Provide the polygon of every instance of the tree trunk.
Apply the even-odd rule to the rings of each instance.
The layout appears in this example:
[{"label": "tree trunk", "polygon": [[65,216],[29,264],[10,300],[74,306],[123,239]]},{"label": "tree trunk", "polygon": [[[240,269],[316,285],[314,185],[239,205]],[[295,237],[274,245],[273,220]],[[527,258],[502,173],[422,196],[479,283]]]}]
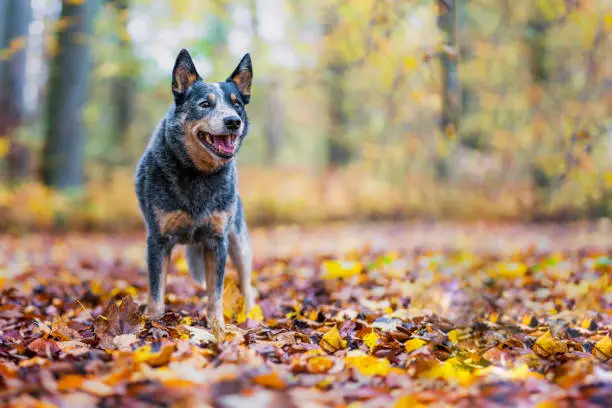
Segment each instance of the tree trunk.
[{"label": "tree trunk", "polygon": [[109,150],[112,154],[111,164],[122,164],[127,158],[125,152],[129,129],[135,113],[135,99],[137,88],[137,74],[139,70],[138,63],[135,57],[132,41],[127,33],[128,12],[130,4],[130,0],[115,0],[114,5],[117,12],[117,19],[120,25],[118,28],[119,33],[118,52],[118,59],[121,65],[120,73],[116,77],[112,79],[111,88],[111,104],[113,125],[113,129],[111,133],[111,145]]},{"label": "tree trunk", "polygon": [[267,158],[266,162],[268,165],[272,165],[276,163],[278,159],[278,152],[280,148],[285,131],[284,130],[284,105],[280,93],[280,85],[279,80],[275,79],[269,80],[269,90],[267,94],[267,117],[266,124]]},{"label": "tree trunk", "polygon": [[25,116],[24,93],[26,82],[26,51],[27,39],[32,16],[30,1],[18,0],[0,0],[0,15],[3,20],[0,25],[0,49],[10,49],[7,60],[0,59],[0,120],[0,137],[5,137],[9,139],[10,146],[7,158],[7,175],[10,180],[15,181],[26,177],[29,169],[29,154],[26,148],[14,138],[14,130],[21,124]]},{"label": "tree trunk", "polygon": [[456,133],[458,129],[460,110],[460,94],[458,81],[457,64],[457,56],[455,53],[457,50],[457,8],[459,1],[455,0],[438,0],[438,7],[439,11],[438,22],[439,27],[445,38],[444,40],[446,47],[441,56],[442,68],[442,104],[441,121],[440,123],[442,132],[449,132]]},{"label": "tree trunk", "polygon": [[80,187],[83,183],[83,168],[85,144],[83,113],[87,100],[90,81],[90,44],[93,18],[97,0],[87,0],[80,4],[63,1],[61,19],[67,22],[68,27],[57,34],[58,50],[51,63],[48,94],[48,111],[46,137],[43,157],[42,172],[43,181],[50,186],[59,188]]},{"label": "tree trunk", "polygon": [[350,159],[350,151],[345,141],[346,125],[347,118],[344,109],[344,103],[346,97],[344,87],[344,74],[346,70],[345,66],[340,63],[333,63],[328,69],[328,76],[329,80],[327,86],[329,93],[329,105],[328,109],[329,121],[329,134],[327,140],[327,149],[328,167],[333,168],[347,164]]}]

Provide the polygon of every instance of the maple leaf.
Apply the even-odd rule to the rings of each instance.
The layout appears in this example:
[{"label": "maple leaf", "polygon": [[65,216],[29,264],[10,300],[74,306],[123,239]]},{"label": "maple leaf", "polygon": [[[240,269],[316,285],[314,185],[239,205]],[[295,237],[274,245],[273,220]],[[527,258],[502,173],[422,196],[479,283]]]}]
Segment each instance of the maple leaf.
[{"label": "maple leaf", "polygon": [[113,340],[117,336],[129,334],[139,334],[144,327],[139,307],[130,296],[126,296],[121,300],[119,305],[111,301],[107,306],[102,315],[98,316],[94,322],[94,331],[96,335],[100,340],[100,346],[107,349],[115,349],[116,346]]}]

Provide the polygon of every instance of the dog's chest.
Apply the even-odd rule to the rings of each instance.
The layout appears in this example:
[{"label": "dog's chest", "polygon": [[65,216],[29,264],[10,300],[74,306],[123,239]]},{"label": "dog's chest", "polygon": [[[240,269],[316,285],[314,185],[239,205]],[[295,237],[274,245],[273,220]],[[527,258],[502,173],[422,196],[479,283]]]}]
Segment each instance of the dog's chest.
[{"label": "dog's chest", "polygon": [[167,211],[157,210],[156,212],[156,216],[159,227],[160,233],[164,236],[175,241],[183,243],[190,243],[199,242],[205,239],[223,236],[228,230],[233,218],[233,209],[212,211],[201,214],[195,215],[183,210]]}]

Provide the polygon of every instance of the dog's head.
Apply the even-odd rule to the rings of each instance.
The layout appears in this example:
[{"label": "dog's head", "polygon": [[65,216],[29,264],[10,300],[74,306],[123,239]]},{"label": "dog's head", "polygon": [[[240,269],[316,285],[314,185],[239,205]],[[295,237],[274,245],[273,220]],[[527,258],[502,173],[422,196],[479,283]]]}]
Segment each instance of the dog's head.
[{"label": "dog's head", "polygon": [[170,118],[170,126],[175,130],[170,133],[171,143],[173,148],[187,154],[188,158],[197,169],[206,172],[213,172],[233,160],[246,136],[248,129],[248,120],[245,107],[249,102],[253,75],[250,55],[246,54],[225,82],[205,83],[199,75],[188,51],[183,48],[176,59],[172,77],[172,91],[175,102],[174,111]]}]

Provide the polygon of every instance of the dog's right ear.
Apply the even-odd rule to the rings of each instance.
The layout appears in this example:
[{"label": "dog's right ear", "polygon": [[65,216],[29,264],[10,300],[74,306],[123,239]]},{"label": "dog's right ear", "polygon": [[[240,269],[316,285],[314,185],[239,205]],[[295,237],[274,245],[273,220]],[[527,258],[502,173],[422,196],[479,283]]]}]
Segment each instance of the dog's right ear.
[{"label": "dog's right ear", "polygon": [[174,66],[172,78],[172,92],[177,104],[182,103],[186,92],[192,84],[198,80],[201,79],[197,71],[190,55],[186,49],[182,49],[178,55]]}]

